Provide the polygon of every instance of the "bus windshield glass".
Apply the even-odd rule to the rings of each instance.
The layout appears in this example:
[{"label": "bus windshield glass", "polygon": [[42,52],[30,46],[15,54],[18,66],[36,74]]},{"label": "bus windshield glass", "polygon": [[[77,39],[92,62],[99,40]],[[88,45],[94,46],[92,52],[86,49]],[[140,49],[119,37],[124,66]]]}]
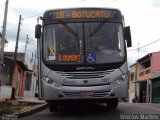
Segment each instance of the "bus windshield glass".
[{"label": "bus windshield glass", "polygon": [[79,22],[75,23],[68,23],[60,22],[57,24],[53,24],[44,26],[43,45],[43,55],[44,59],[47,64],[55,64],[59,65],[64,64],[69,64],[73,65],[78,64],[101,64],[114,63],[123,62],[125,59],[125,50],[123,34],[123,29],[122,25],[118,23],[96,22],[87,22],[83,23]]}]

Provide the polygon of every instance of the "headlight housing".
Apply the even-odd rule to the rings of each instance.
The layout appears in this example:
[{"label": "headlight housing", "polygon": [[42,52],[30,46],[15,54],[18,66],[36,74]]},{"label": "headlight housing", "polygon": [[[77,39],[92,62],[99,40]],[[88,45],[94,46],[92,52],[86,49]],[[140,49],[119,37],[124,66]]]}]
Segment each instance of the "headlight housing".
[{"label": "headlight housing", "polygon": [[62,87],[61,84],[56,81],[49,78],[44,78],[45,81],[49,84],[55,87]]},{"label": "headlight housing", "polygon": [[117,86],[121,84],[127,80],[127,75],[124,75],[118,78],[118,79],[113,81],[112,84],[115,86]]}]

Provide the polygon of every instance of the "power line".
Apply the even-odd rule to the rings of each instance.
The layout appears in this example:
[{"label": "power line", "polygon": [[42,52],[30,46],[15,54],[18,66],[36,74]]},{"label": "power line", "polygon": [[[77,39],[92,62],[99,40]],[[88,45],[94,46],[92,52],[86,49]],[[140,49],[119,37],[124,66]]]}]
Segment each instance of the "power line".
[{"label": "power line", "polygon": [[[16,38],[16,36],[6,34],[6,36],[12,38]],[[20,36],[20,40],[26,41],[25,40],[25,39],[21,37]]]},{"label": "power line", "polygon": [[30,16],[23,18],[22,19],[22,20],[31,18],[36,17],[42,15],[42,13],[40,14],[38,14]]},{"label": "power line", "polygon": [[127,55],[129,59],[136,60],[138,59],[136,58],[134,58],[136,57],[130,54]]},{"label": "power line", "polygon": [[34,25],[34,23],[28,23],[24,24],[23,22],[23,26]]},{"label": "power line", "polygon": [[[28,16],[24,18],[20,19],[22,20],[31,18],[39,16],[43,14],[42,12],[41,14],[39,14]],[[19,10],[19,9],[11,7],[8,8],[15,10]]]},{"label": "power line", "polygon": [[137,48],[135,49],[129,50],[127,51],[132,51],[137,50],[144,47],[148,46],[157,42],[160,41],[160,39],[157,39],[157,40],[145,45]]}]

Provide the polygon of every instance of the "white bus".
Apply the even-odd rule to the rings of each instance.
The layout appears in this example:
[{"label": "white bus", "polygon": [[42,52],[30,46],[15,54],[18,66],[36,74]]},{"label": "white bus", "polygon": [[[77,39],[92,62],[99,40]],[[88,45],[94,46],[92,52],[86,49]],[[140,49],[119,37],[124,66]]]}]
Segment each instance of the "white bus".
[{"label": "white bus", "polygon": [[128,79],[127,74],[128,70],[127,63],[127,56],[126,45],[131,48],[131,42],[130,27],[125,27],[124,23],[124,19],[120,11],[116,9],[104,8],[71,8],[69,9],[63,9],[49,10],[44,13],[43,17],[37,18],[42,20],[42,24],[37,24],[35,28],[35,37],[37,38],[38,56],[38,68],[39,90],[39,97],[45,100],[49,103],[49,107],[50,111],[56,111],[59,105],[65,102],[72,101],[78,101],[101,102],[106,103],[107,107],[115,109],[118,105],[118,98],[128,98]]}]

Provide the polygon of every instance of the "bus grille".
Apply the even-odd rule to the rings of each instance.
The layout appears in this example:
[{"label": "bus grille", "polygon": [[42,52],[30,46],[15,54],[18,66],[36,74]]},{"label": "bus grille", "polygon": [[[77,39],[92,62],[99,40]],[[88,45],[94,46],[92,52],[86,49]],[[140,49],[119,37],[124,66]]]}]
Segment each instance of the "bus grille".
[{"label": "bus grille", "polygon": [[[109,94],[110,91],[96,91],[98,92],[93,92],[93,94],[91,95],[86,95],[86,96],[91,97],[104,97]],[[63,94],[67,97],[80,97],[84,96],[85,97],[85,95],[83,95],[79,92],[63,92]]]},{"label": "bus grille", "polygon": [[73,72],[62,72],[58,71],[56,72],[63,76],[69,79],[82,79],[97,78],[102,78],[106,76],[107,75],[108,75],[114,71],[114,68],[113,70],[99,71],[87,71]]}]

